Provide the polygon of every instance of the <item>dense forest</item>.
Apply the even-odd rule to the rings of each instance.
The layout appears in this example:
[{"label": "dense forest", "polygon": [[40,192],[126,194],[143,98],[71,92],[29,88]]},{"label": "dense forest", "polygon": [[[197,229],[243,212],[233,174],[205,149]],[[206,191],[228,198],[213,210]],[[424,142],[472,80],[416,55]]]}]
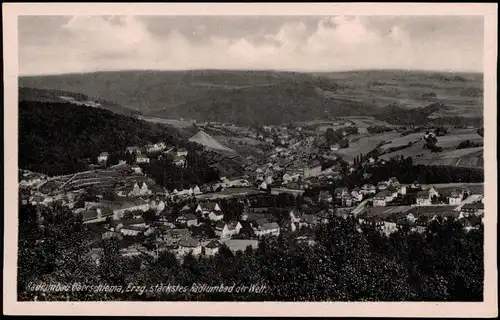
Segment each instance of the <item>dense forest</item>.
[{"label": "dense forest", "polygon": [[[61,208],[37,208],[29,205],[20,207],[19,224],[18,299],[22,301],[38,300],[62,301],[159,300],[263,301],[482,301],[484,275],[483,228],[466,233],[460,223],[437,220],[422,235],[402,229],[387,238],[369,227],[359,230],[352,219],[333,218],[331,222],[315,230],[315,245],[297,241],[291,236],[264,239],[255,250],[248,248],[235,254],[223,246],[216,256],[208,258],[188,256],[181,262],[171,253],[164,252],[156,259],[151,256],[124,257],[119,254],[120,244],[115,238],[102,243],[103,250],[97,265],[89,254],[90,241],[80,216],[75,216]],[[264,286],[263,290],[243,293],[171,292],[126,292],[127,283],[147,287],[159,284],[190,287],[194,284],[251,286],[256,284]],[[40,282],[49,283],[92,285],[105,284],[124,287],[121,293],[93,292],[89,290],[37,293],[33,292],[29,286]]]},{"label": "dense forest", "polygon": [[176,166],[171,155],[160,159],[152,159],[151,163],[142,165],[144,173],[148,174],[159,186],[164,187],[171,191],[175,189],[180,190],[196,185],[200,186],[203,184],[219,180],[219,174],[216,169],[212,168],[210,165],[210,159],[205,153],[190,149],[186,159],[186,165],[180,166]]},{"label": "dense forest", "polygon": [[374,116],[377,120],[387,121],[388,123],[400,125],[450,125],[458,127],[462,127],[473,126],[478,127],[483,125],[483,121],[482,117],[470,117],[448,116],[444,116],[433,118],[429,118],[433,113],[449,108],[442,103],[434,103],[424,107],[409,109],[392,104],[380,109]]},{"label": "dense forest", "polygon": [[152,124],[134,118],[116,114],[109,111],[97,108],[82,106],[78,106],[68,103],[21,101],[19,105],[19,167],[50,175],[58,175],[71,173],[86,169],[86,158],[95,163],[97,157],[101,152],[124,151],[127,146],[142,145],[162,141],[170,145],[184,146],[186,143],[175,129],[160,125]]}]

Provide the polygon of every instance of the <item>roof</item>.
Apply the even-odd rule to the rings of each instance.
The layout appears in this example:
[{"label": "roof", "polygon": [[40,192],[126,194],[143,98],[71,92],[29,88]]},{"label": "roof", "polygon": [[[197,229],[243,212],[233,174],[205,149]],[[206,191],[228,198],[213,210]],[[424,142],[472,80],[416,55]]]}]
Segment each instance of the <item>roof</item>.
[{"label": "roof", "polygon": [[257,224],[257,225],[263,227],[261,226],[265,226],[264,225],[269,223],[269,220],[266,218],[261,218],[263,219],[259,219],[254,222]]},{"label": "roof", "polygon": [[199,204],[203,211],[204,210],[215,210],[215,209],[218,204],[215,202],[209,202],[207,203],[201,203]]},{"label": "roof", "polygon": [[210,248],[219,248],[221,246],[220,242],[216,241],[217,240],[213,240],[209,242],[205,247]]},{"label": "roof", "polygon": [[429,191],[420,191],[416,193],[416,197],[418,198],[422,198],[425,199],[429,198]]},{"label": "roof", "polygon": [[381,198],[385,199],[386,197],[391,195],[391,192],[390,192],[386,190],[382,191],[381,191],[377,193],[374,197],[375,198]]},{"label": "roof", "polygon": [[462,206],[462,210],[477,210],[484,209],[484,204],[482,203],[467,203]]},{"label": "roof", "polygon": [[308,223],[312,223],[316,221],[316,217],[314,215],[310,214],[305,214],[302,219],[303,219],[304,222]]},{"label": "roof", "polygon": [[81,213],[83,218],[83,220],[87,220],[97,218],[98,216],[98,212],[95,210],[87,210],[89,211],[84,211]]},{"label": "roof", "polygon": [[180,219],[184,219],[188,221],[195,220],[198,218],[193,214],[191,213],[186,213],[182,215],[178,218]]},{"label": "roof", "polygon": [[184,247],[196,247],[200,246],[200,242],[198,240],[191,238],[184,238],[179,241],[179,246]]},{"label": "roof", "polygon": [[141,217],[142,218],[132,219],[123,219],[119,221],[121,224],[125,226],[128,225],[140,224],[145,223],[145,220]]},{"label": "roof", "polygon": [[267,223],[263,225],[262,224],[262,229],[265,230],[270,230],[279,229],[279,225],[275,222],[270,222],[272,223]]}]

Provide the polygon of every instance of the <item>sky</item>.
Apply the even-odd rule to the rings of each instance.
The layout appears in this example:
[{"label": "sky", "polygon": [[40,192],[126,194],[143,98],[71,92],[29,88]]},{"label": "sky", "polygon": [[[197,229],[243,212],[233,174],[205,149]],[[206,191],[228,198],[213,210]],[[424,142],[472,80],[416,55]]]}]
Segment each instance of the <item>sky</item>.
[{"label": "sky", "polygon": [[20,16],[18,20],[19,60],[19,75],[56,74],[116,70],[137,70],[236,69],[308,71],[341,71],[375,69],[398,69],[466,72],[483,72],[483,53],[484,21],[482,16],[213,16]]}]

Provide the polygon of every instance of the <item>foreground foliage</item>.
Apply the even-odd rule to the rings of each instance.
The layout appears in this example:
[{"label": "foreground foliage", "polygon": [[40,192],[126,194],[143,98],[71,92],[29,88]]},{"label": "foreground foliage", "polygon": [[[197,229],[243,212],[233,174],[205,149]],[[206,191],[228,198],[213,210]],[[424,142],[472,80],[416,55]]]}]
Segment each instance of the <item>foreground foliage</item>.
[{"label": "foreground foliage", "polygon": [[[294,236],[264,239],[255,250],[248,248],[235,254],[223,246],[216,256],[208,258],[197,258],[189,255],[181,262],[171,253],[161,253],[157,259],[147,255],[129,258],[119,255],[120,243],[116,240],[106,240],[97,266],[88,253],[89,241],[80,218],[61,208],[36,208],[32,206],[20,206],[18,298],[23,301],[34,299],[36,293],[38,300],[178,300],[330,301],[481,301],[483,297],[483,229],[465,233],[459,223],[436,221],[423,235],[401,230],[387,238],[368,228],[360,232],[353,220],[334,220],[316,230],[316,244],[312,245],[295,241]],[[95,292],[83,290],[59,293],[47,291],[44,295],[29,290],[29,284],[38,282],[94,285],[105,284],[126,286],[130,284],[149,287],[159,284],[190,287],[194,284],[241,286],[264,285],[266,289],[249,293],[222,293],[190,292],[183,293],[153,292]]]}]

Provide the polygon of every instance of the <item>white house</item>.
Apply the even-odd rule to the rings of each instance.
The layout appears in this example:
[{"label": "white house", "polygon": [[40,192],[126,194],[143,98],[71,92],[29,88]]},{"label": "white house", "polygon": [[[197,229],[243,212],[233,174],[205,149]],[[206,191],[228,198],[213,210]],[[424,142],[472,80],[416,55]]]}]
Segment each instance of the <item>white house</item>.
[{"label": "white house", "polygon": [[142,174],[142,170],[140,166],[136,165],[132,165],[134,166],[131,166],[131,170],[135,173],[138,174]]},{"label": "white house", "polygon": [[186,156],[175,156],[173,160],[174,164],[178,167],[184,167],[186,165],[187,161],[185,157]]},{"label": "white house", "polygon": [[176,156],[179,157],[184,157],[188,155],[188,151],[184,148],[180,148],[182,149],[178,149],[176,152]]},{"label": "white house", "polygon": [[124,215],[126,211],[133,211],[140,210],[144,212],[148,210],[149,210],[149,204],[145,201],[141,199],[137,199],[132,202],[127,201],[110,205],[110,207],[113,213],[113,219],[118,220],[116,219],[121,219]]},{"label": "white house", "polygon": [[373,206],[375,207],[386,206],[387,202],[393,201],[392,200],[392,194],[389,192],[385,190],[383,191],[381,191],[374,196],[373,199]]},{"label": "white house", "polygon": [[196,256],[196,255],[200,255],[202,252],[202,248],[200,243],[198,240],[191,238],[184,238],[180,240],[178,244],[179,246],[177,250],[178,255],[183,256],[189,254],[187,253],[191,253]]},{"label": "white house", "polygon": [[236,221],[232,221],[227,223],[221,223],[223,222],[218,223],[215,228],[215,234],[222,239],[227,238],[229,238],[234,235],[239,233],[242,227],[240,223]]},{"label": "white house", "polygon": [[211,240],[204,248],[204,254],[208,256],[213,256],[218,253],[221,246],[220,242],[219,242],[215,240]]},{"label": "white house", "polygon": [[207,203],[200,203],[195,210],[195,212],[199,212],[206,216],[212,212],[220,212],[222,211],[219,205],[215,202],[209,202]]},{"label": "white house", "polygon": [[258,225],[252,229],[257,237],[264,236],[268,235],[279,236],[280,232],[280,228],[278,224],[276,222],[273,222],[269,223],[265,223],[261,225]]},{"label": "white house", "polygon": [[449,204],[450,205],[458,205],[462,202],[463,198],[463,194],[462,193],[457,191],[452,191],[448,198]]},{"label": "white house", "polygon": [[98,163],[102,163],[107,161],[109,156],[109,153],[107,152],[102,152],[98,157]]},{"label": "white house", "polygon": [[150,161],[149,157],[145,156],[147,155],[138,154],[136,157],[136,162],[139,163],[149,163]]},{"label": "white house", "polygon": [[376,192],[376,187],[374,185],[370,184],[364,184],[361,189],[361,193],[366,195],[367,194],[375,194]]},{"label": "white house", "polygon": [[426,191],[421,191],[417,192],[416,199],[416,205],[419,206],[429,206],[432,204],[431,200],[431,196],[429,191],[428,190]]},{"label": "white house", "polygon": [[135,183],[132,190],[129,194],[129,196],[142,196],[149,195],[151,194],[151,190],[149,190],[146,184],[146,183],[143,182],[140,188],[138,183]]},{"label": "white house", "polygon": [[125,226],[120,229],[120,233],[126,236],[136,236],[140,234],[140,233],[144,233],[146,230],[146,228],[144,227],[130,226]]},{"label": "white house", "polygon": [[176,219],[177,222],[181,224],[184,224],[189,227],[190,226],[197,226],[198,224],[197,218],[194,214],[188,213],[184,213],[186,214],[183,214]]}]

